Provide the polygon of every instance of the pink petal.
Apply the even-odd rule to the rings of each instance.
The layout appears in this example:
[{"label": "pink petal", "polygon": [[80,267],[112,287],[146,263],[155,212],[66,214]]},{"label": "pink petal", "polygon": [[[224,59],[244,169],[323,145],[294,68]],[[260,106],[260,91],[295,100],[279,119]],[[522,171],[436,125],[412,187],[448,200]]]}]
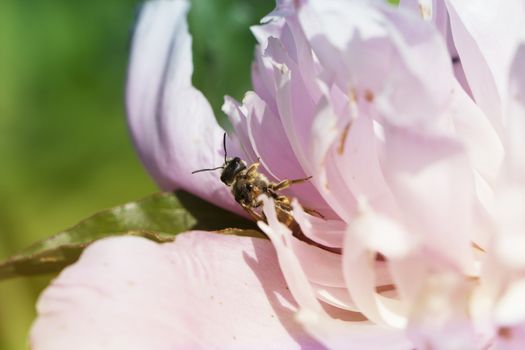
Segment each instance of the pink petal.
[{"label": "pink petal", "polygon": [[287,178],[304,178],[306,175],[297,160],[283,129],[280,119],[268,108],[266,104],[256,93],[248,92],[245,96],[243,103],[247,109],[248,134],[256,152],[265,166],[274,175],[277,180],[281,180]]},{"label": "pink petal", "polygon": [[428,111],[441,111],[447,106],[454,79],[449,54],[442,37],[435,28],[409,12],[399,10],[391,6],[383,6],[378,2],[344,1],[311,1],[301,9],[299,16],[301,23],[312,46],[320,61],[331,73],[336,84],[345,92],[355,88],[357,96],[375,96],[374,100],[380,111],[382,117],[397,125],[405,125],[414,123],[427,124],[435,119]]},{"label": "pink petal", "polygon": [[347,322],[331,318],[327,316],[315,314],[306,310],[301,310],[298,319],[305,327],[308,332],[330,349],[356,349],[379,350],[387,349],[396,350],[402,350],[413,349],[414,347],[401,330],[396,329],[389,327],[379,326],[366,321],[356,322]]},{"label": "pink petal", "polygon": [[525,192],[525,187],[521,186],[500,186],[497,189],[493,205],[489,210],[492,215],[493,225],[495,225],[496,231],[491,243],[492,243],[491,252],[496,255],[501,264],[500,268],[512,271],[520,271],[525,270],[525,257],[523,253],[525,250],[525,236],[524,232],[525,222]]},{"label": "pink petal", "polygon": [[378,252],[389,259],[397,259],[406,257],[418,244],[418,238],[414,235],[408,232],[400,223],[390,219],[383,215],[377,213],[370,208],[366,202],[360,204],[359,213],[350,224],[348,228],[348,233],[352,238],[356,240],[356,244],[362,245],[372,252]]},{"label": "pink petal", "polygon": [[[313,55],[310,41],[308,41],[304,33],[304,29],[301,27],[296,14],[286,18],[286,24],[283,28],[280,40],[282,45],[286,51],[287,58],[283,61],[277,60],[277,62],[286,64],[295,74],[304,77],[304,87],[314,101],[318,99],[320,94],[320,89],[314,77],[318,74],[318,65],[316,59]],[[296,70],[296,65],[299,70]]]},{"label": "pink petal", "polygon": [[276,0],[276,8],[269,14],[263,18],[263,22],[271,18],[276,17],[283,17],[293,15],[296,11],[296,9],[302,5],[306,0]]},{"label": "pink petal", "polygon": [[378,152],[378,138],[374,129],[374,121],[370,115],[366,110],[362,110],[355,120],[351,123],[344,147],[334,155],[336,165],[343,177],[348,188],[350,188],[355,198],[365,197],[371,206],[375,209],[384,213],[393,213],[397,211],[395,201],[389,188],[385,181],[379,160]]},{"label": "pink petal", "polygon": [[261,221],[258,222],[259,227],[264,231],[271,240],[275,248],[281,268],[287,284],[293,296],[300,307],[316,313],[325,313],[317,299],[308,279],[303,270],[299,260],[294,254],[291,241],[293,236],[290,230],[284,225],[277,220],[274,203],[264,195],[262,199],[264,203],[263,209],[269,223],[267,224]]},{"label": "pink petal", "polygon": [[525,131],[525,43],[518,48],[516,53],[509,73],[508,84],[508,99],[506,102],[506,117],[504,121],[505,127],[505,145],[507,154],[505,161],[505,169],[507,180],[518,183],[522,186],[525,186],[525,143],[524,139]]},{"label": "pink petal", "polygon": [[333,306],[339,310],[344,310],[359,313],[359,309],[351,298],[347,291],[346,287],[331,287],[317,284],[312,282],[311,285],[316,294],[316,297],[320,300],[328,304]]},{"label": "pink petal", "polygon": [[[308,263],[308,257],[294,251],[291,231],[277,220],[273,202],[267,198],[264,198],[264,211],[268,219],[268,225],[259,221],[259,226],[271,239],[276,249],[280,265],[289,287],[301,310],[297,318],[316,339],[330,348],[350,348],[383,349],[386,343],[395,349],[410,349],[410,344],[401,331],[374,325],[367,321],[357,314],[351,314],[349,320],[341,321],[333,318],[324,310],[316,299],[316,297],[337,307],[349,310],[356,309],[352,300],[344,296],[344,291],[321,287],[315,283],[310,283],[306,273],[307,269],[303,269],[305,263]],[[379,296],[382,301],[386,299]]]},{"label": "pink petal", "polygon": [[278,17],[271,17],[268,22],[261,25],[257,25],[250,28],[254,36],[259,43],[256,47],[254,61],[252,65],[252,79],[253,89],[265,102],[274,114],[277,114],[276,97],[276,86],[273,71],[273,66],[272,59],[265,54],[268,44],[268,39],[271,37],[276,38],[280,37],[285,22],[284,18]]},{"label": "pink petal", "polygon": [[[318,208],[329,218],[333,218],[339,215],[348,215],[344,207],[339,206],[332,200],[332,196],[326,190],[327,181],[323,178],[323,174],[318,171],[312,152],[310,137],[315,137],[312,134],[315,126],[311,124],[314,120],[313,119],[317,114],[316,107],[313,101],[303,85],[302,79],[299,73],[293,74],[287,66],[282,64],[275,64],[274,71],[278,87],[277,102],[278,109],[285,132],[294,153],[301,166],[307,174],[316,174],[310,181],[316,187],[317,191],[310,191],[308,196],[305,200],[307,204],[312,203],[314,209]],[[281,52],[277,41],[269,41],[275,44],[271,48],[278,52]],[[337,215],[333,215],[329,211],[324,209],[326,202]],[[349,192],[349,197],[342,196],[352,202],[353,198]],[[345,187],[333,186],[343,191],[345,191]],[[334,184],[335,179],[330,179],[331,183]],[[339,182],[343,181],[339,177]],[[298,115],[302,117],[294,117]]]},{"label": "pink petal", "polygon": [[[347,291],[342,272],[342,263],[341,256],[337,254],[333,254],[310,245],[291,239],[293,251],[297,259],[301,262],[301,266],[305,275],[311,283],[317,294],[317,298],[336,307],[352,311],[360,311],[355,305]],[[295,201],[293,204],[294,208],[294,216],[300,225],[305,235],[317,242],[322,244],[339,242],[334,245],[326,244],[331,247],[342,247],[342,241],[347,229],[347,224],[341,221],[324,220],[311,216],[305,214],[299,204]],[[392,279],[388,271],[385,263],[377,261],[374,267],[376,275],[375,286],[380,286],[392,284]],[[330,236],[329,240],[324,239]],[[370,232],[363,233],[366,235]]]},{"label": "pink petal", "polygon": [[253,89],[262,100],[264,100],[270,110],[275,114],[277,114],[277,108],[275,95],[276,93],[276,87],[275,82],[274,69],[270,58],[263,56],[263,49],[259,46],[256,47],[255,60],[252,66],[252,81]]},{"label": "pink petal", "polygon": [[457,86],[454,90],[450,107],[447,113],[452,120],[454,131],[463,144],[474,172],[474,178],[476,191],[479,202],[475,203],[474,223],[480,227],[471,230],[473,233],[472,240],[479,246],[486,249],[490,234],[485,223],[486,209],[490,207],[493,199],[493,187],[499,175],[504,155],[504,150],[501,140],[487,117],[461,87]]},{"label": "pink petal", "polygon": [[229,152],[229,156],[237,156],[250,164],[256,162],[258,157],[250,141],[248,129],[247,110],[237,101],[229,96],[225,96],[222,111],[228,116],[229,120],[232,125],[234,130],[235,138],[238,142],[239,150],[233,152]]},{"label": "pink petal", "polygon": [[[254,73],[255,92],[262,98],[276,118],[282,121],[273,125],[276,129],[282,129],[290,145],[284,149],[286,153],[291,153],[299,162],[302,172],[311,173],[311,169],[308,166],[308,159],[304,158],[305,148],[308,144],[312,114],[315,102],[319,95],[319,89],[315,80],[315,65],[310,46],[305,37],[295,17],[296,1],[284,1],[279,5],[277,10],[264,20],[270,21],[262,26],[252,28],[260,44],[257,52]],[[293,91],[292,95],[282,94],[282,75],[286,70],[291,72],[291,85],[293,85]],[[301,118],[295,118],[289,113],[283,113],[282,102],[283,98],[292,104],[292,112],[296,116],[300,114]],[[312,202],[318,202],[323,207],[322,199],[318,195]],[[314,194],[317,192],[309,190],[302,194]],[[257,143],[259,148],[264,145]],[[285,16],[286,21],[280,16]]]},{"label": "pink petal", "polygon": [[[451,58],[453,65],[454,74],[458,83],[468,95],[472,98],[472,92],[468,83],[462,63],[453,39],[451,26],[448,17],[448,12],[447,15],[447,24],[446,37],[447,45]],[[441,1],[442,0],[436,0]]]},{"label": "pink petal", "polygon": [[342,247],[344,234],[346,231],[347,224],[343,221],[339,220],[333,220],[320,218],[306,214],[297,200],[294,200],[293,205],[293,213],[294,217],[299,224],[304,234],[311,239],[320,244],[330,247],[334,247],[338,248]]},{"label": "pink petal", "polygon": [[251,31],[258,43],[258,52],[256,52],[256,56],[262,53],[266,47],[268,42],[268,38],[271,37],[277,38],[281,36],[282,29],[285,24],[285,19],[278,13],[272,12],[261,20],[261,24],[252,26],[250,28]]},{"label": "pink petal", "polygon": [[525,279],[522,278],[515,281],[509,286],[501,297],[495,309],[495,313],[494,317],[497,324],[506,327],[511,327],[522,324],[525,324],[525,303],[523,299],[523,296],[525,292]]},{"label": "pink petal", "polygon": [[238,209],[228,189],[219,180],[218,172],[205,172],[193,175],[191,171],[219,166],[224,162],[222,146],[223,131],[218,125],[208,102],[204,96],[191,85],[192,64],[191,49],[191,38],[187,30],[186,15],[188,8],[188,1],[180,0],[172,1],[149,1],[144,6],[134,36],[128,74],[126,97],[129,127],[137,150],[144,164],[152,176],[162,189],[167,190],[182,188],[212,202],[228,208]]},{"label": "pink petal", "polygon": [[427,275],[419,294],[418,298],[413,305],[410,322],[407,330],[417,349],[425,347],[438,350],[463,349],[487,349],[484,338],[475,332],[474,324],[470,318],[469,307],[469,300],[473,284],[460,275],[448,272],[433,271],[431,274]]},{"label": "pink petal", "polygon": [[451,106],[448,112],[453,121],[456,133],[463,143],[465,147],[474,168],[487,183],[492,184],[497,177],[503,160],[503,147],[498,135],[487,117],[471,99],[463,89],[457,86],[454,90]]},{"label": "pink petal", "polygon": [[[273,66],[277,92],[276,93],[276,102],[279,115],[285,132],[289,140],[293,150],[303,169],[307,172],[311,172],[310,161],[308,158],[310,134],[315,110],[316,102],[318,98],[319,92],[313,76],[305,67],[306,57],[296,61],[291,54],[290,49],[284,46],[284,43],[276,38],[269,38],[265,55],[269,56],[273,61]],[[308,58],[312,60],[310,51]]]},{"label": "pink petal", "polygon": [[[337,89],[332,88],[330,77],[323,80],[331,94],[323,90],[324,96],[317,103],[312,124],[310,106],[306,124],[312,132],[310,153],[313,157],[314,173],[320,174],[316,187],[343,220],[349,222],[354,214],[356,197],[365,196],[375,208],[390,214],[395,214],[397,210],[396,204],[385,180],[378,159],[378,145],[382,143],[377,127],[379,123],[408,127],[442,128],[444,123],[443,112],[448,111],[455,81],[448,51],[442,36],[434,27],[407,12],[374,3],[339,1],[311,1],[301,8],[298,17],[317,56],[333,81],[340,91],[345,91],[350,104],[357,104],[356,113],[349,119],[329,96]],[[293,69],[288,80],[283,73],[279,107],[284,120],[294,115],[307,115],[294,110],[293,92],[298,90],[293,84]],[[334,152],[331,148],[341,143],[340,151]],[[342,131],[346,127],[347,132],[346,143]]]},{"label": "pink petal", "polygon": [[471,91],[465,76],[462,63],[460,59],[452,36],[449,17],[445,2],[442,0],[401,0],[399,6],[401,8],[405,8],[420,16],[425,20],[433,23],[446,41],[450,57],[453,64],[454,74],[464,91],[471,95]]},{"label": "pink petal", "polygon": [[466,77],[476,102],[487,115],[498,132],[501,132],[502,102],[505,98],[507,73],[514,53],[519,42],[525,36],[525,23],[523,19],[525,12],[525,6],[521,0],[511,0],[503,2],[496,0],[489,0],[479,3],[474,1],[452,0],[446,0],[450,18],[454,42],[460,56]]},{"label": "pink petal", "polygon": [[457,141],[441,136],[418,134],[411,131],[391,128],[385,131],[386,137],[383,169],[393,192],[397,198],[407,223],[408,230],[421,236],[421,242],[432,256],[448,261],[465,272],[473,270],[473,260],[471,244],[471,217],[473,209],[474,189],[471,171],[461,145]]},{"label": "pink petal", "polygon": [[[312,137],[310,143],[309,156],[309,165],[313,173],[318,175],[311,181],[315,183],[318,190],[332,207],[341,219],[347,222],[351,220],[356,207],[356,199],[350,188],[346,184],[346,173],[340,171],[338,163],[341,162],[341,155],[333,149],[338,145],[337,138],[341,136],[340,132],[345,126],[340,124],[345,120],[336,115],[333,107],[326,96],[323,96],[318,104],[314,114],[314,120],[311,131]],[[289,89],[283,89],[282,94],[285,95]]]},{"label": "pink petal", "polygon": [[308,348],[320,345],[304,333],[294,319],[294,313],[297,308],[281,275],[274,251],[269,241],[203,232],[180,234],[175,242],[161,245],[139,238],[111,238],[95,243],[87,249],[78,262],[62,272],[41,297],[38,303],[38,316],[31,333],[32,349],[163,349],[186,348]]},{"label": "pink petal", "polygon": [[401,259],[393,259],[388,261],[389,269],[395,284],[396,290],[402,303],[406,310],[410,310],[413,306],[416,298],[417,297],[424,279],[428,275],[427,256],[423,253],[414,252],[414,253],[407,256]]},{"label": "pink petal", "polygon": [[294,253],[295,257],[301,262],[301,267],[308,280],[321,285],[337,287],[344,287],[344,281],[341,269],[342,266],[341,255],[339,254],[332,253],[301,241],[292,236],[290,239],[290,247]]},{"label": "pink petal", "polygon": [[516,327],[508,328],[504,329],[500,332],[500,336],[494,341],[493,346],[494,349],[503,350],[522,350],[525,343],[525,327],[523,324]]},{"label": "pink petal", "polygon": [[[389,326],[396,328],[401,329],[406,325],[406,310],[404,310],[400,301],[384,297],[375,292],[376,282],[376,274],[373,263],[375,259],[376,254],[365,246],[365,242],[361,242],[358,236],[363,236],[367,232],[358,232],[365,228],[362,224],[349,225],[349,233],[346,238],[343,253],[343,272],[348,290],[357,307],[367,318],[378,325]],[[388,236],[388,231],[384,233]]]}]

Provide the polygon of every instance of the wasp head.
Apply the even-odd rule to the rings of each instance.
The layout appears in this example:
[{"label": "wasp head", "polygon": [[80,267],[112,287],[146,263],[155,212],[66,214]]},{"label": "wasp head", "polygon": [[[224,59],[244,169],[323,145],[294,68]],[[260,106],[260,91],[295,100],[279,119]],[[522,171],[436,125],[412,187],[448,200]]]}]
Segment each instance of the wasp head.
[{"label": "wasp head", "polygon": [[220,178],[222,182],[229,186],[233,183],[236,177],[242,170],[246,169],[246,165],[244,161],[242,161],[238,156],[232,159],[225,162],[222,173]]}]

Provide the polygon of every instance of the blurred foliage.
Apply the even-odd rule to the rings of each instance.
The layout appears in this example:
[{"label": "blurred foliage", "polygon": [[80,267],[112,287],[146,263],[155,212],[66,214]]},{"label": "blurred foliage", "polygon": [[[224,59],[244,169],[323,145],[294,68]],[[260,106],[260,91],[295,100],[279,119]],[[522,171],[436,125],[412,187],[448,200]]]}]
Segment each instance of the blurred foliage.
[{"label": "blurred foliage", "polygon": [[[133,150],[125,125],[123,97],[130,32],[140,3],[132,0],[93,1],[85,2],[62,0],[1,0],[0,5],[0,161],[0,260],[37,240],[47,237],[102,209],[133,200],[155,191],[155,187],[141,166]],[[249,77],[254,42],[248,28],[274,7],[272,0],[193,0],[190,15],[190,29],[194,36],[195,69],[194,82],[210,100],[218,116],[224,93],[240,99],[250,86]],[[34,316],[34,306],[38,293],[49,283],[50,277],[12,280],[0,283],[0,349],[27,349],[26,335]]]}]

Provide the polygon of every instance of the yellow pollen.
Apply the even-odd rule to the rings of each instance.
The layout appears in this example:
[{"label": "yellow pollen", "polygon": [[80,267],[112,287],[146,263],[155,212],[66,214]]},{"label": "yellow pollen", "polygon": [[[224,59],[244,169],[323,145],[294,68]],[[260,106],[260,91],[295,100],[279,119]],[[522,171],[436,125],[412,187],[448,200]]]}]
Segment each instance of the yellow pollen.
[{"label": "yellow pollen", "polygon": [[431,10],[428,6],[425,6],[420,3],[418,7],[419,7],[419,11],[422,18],[426,20],[427,19],[431,18],[432,15]]},{"label": "yellow pollen", "polygon": [[346,141],[348,134],[349,131],[352,124],[350,121],[345,127],[342,132],[338,149],[337,150],[338,154],[342,155],[344,151]]}]

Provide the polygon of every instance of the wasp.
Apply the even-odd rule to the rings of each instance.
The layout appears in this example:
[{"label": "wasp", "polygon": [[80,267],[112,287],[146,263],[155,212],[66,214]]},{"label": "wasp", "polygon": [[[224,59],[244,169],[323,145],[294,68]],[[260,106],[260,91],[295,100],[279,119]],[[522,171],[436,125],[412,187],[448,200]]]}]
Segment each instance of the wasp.
[{"label": "wasp", "polygon": [[[266,176],[258,171],[260,164],[259,160],[248,166],[247,163],[238,157],[228,159],[226,148],[226,132],[223,137],[224,157],[224,161],[223,165],[215,168],[195,170],[192,174],[205,171],[210,171],[222,169],[220,178],[222,182],[230,188],[236,202],[256,221],[266,221],[264,215],[260,209],[262,202],[258,197],[263,193],[274,200],[279,219],[285,224],[289,224],[293,221],[291,200],[288,196],[278,193],[294,184],[299,184],[309,180],[311,176],[299,179],[286,179],[279,182],[273,182],[268,180]],[[320,213],[313,209],[307,208],[302,208],[309,214],[323,217]]]},{"label": "wasp", "polygon": [[[268,180],[266,176],[258,171],[260,164],[259,160],[248,166],[247,163],[238,157],[228,159],[226,148],[226,132],[223,137],[224,159],[224,164],[218,167],[193,171],[192,174],[200,172],[223,169],[220,178],[222,182],[230,188],[236,202],[256,221],[262,221],[267,222],[265,215],[260,208],[263,202],[258,198],[262,193],[273,199],[278,220],[289,228],[295,237],[307,243],[337,254],[341,254],[341,249],[324,246],[312,240],[303,233],[292,212],[291,198],[278,192],[295,184],[299,184],[310,180],[311,176],[299,179],[286,179],[279,182],[273,182]],[[303,210],[308,214],[324,218],[324,216],[314,209],[303,207]]]}]

